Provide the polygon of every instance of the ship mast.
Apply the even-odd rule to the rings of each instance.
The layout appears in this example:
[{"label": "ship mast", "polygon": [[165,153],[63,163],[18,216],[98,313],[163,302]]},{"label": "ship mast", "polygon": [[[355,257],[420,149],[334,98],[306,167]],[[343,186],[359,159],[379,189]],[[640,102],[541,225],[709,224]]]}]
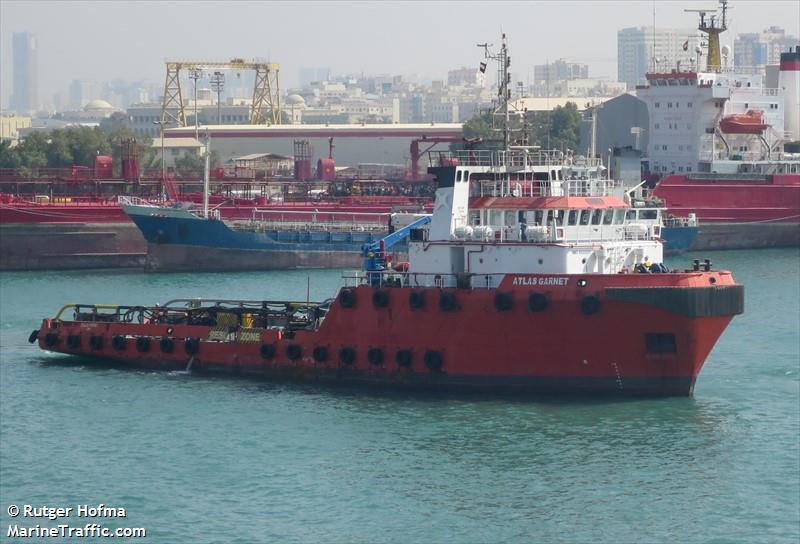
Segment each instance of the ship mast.
[{"label": "ship mast", "polygon": [[719,0],[721,8],[721,21],[717,21],[717,17],[716,13],[709,16],[709,20],[706,22],[706,16],[709,10],[705,9],[686,9],[685,12],[697,12],[701,18],[697,29],[708,35],[707,71],[719,72],[721,69],[721,61],[720,34],[727,30],[727,7],[728,0]]},{"label": "ship mast", "polygon": [[502,114],[504,118],[503,135],[503,148],[508,150],[510,143],[510,119],[509,102],[511,98],[510,84],[511,76],[509,70],[511,60],[508,54],[507,39],[505,33],[503,33],[500,51],[497,53],[491,53],[489,49],[493,45],[486,43],[476,45],[484,49],[484,54],[486,59],[493,60],[498,63],[498,107],[493,113],[493,117],[498,114]]}]

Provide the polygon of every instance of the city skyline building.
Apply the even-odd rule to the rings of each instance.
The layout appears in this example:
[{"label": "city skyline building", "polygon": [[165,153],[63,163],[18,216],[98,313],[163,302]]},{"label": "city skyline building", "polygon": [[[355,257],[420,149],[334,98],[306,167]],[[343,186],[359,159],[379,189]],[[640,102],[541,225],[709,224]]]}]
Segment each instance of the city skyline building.
[{"label": "city skyline building", "polygon": [[13,82],[12,93],[9,106],[12,111],[23,114],[39,109],[38,82],[38,58],[37,41],[34,34],[26,32],[12,34],[13,72]]},{"label": "city skyline building", "polygon": [[629,90],[645,82],[645,74],[649,71],[668,71],[677,67],[679,62],[683,62],[685,69],[690,58],[697,59],[696,48],[700,46],[701,40],[696,28],[665,28],[646,26],[620,29],[617,34],[617,80],[626,83]]},{"label": "city skyline building", "polygon": [[766,65],[776,65],[780,63],[780,54],[787,51],[792,47],[798,44],[798,38],[787,34],[783,28],[776,26],[772,26],[759,33],[741,33],[736,36],[733,47],[733,60],[737,70],[749,73],[762,73]]}]

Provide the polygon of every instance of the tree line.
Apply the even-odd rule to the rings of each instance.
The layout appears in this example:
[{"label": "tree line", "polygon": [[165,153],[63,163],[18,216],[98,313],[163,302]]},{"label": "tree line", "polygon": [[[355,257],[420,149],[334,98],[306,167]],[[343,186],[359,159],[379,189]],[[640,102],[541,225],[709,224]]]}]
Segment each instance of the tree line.
[{"label": "tree line", "polygon": [[[557,149],[563,151],[569,150],[578,151],[580,144],[580,134],[581,116],[575,103],[569,102],[564,106],[558,106],[551,111],[531,112],[525,112],[521,114],[511,114],[509,122],[509,129],[511,137],[511,143],[518,143],[527,142],[527,145],[536,145],[543,149]],[[478,115],[464,123],[464,137],[468,139],[475,138],[481,139],[482,143],[476,146],[483,148],[501,148],[503,142],[502,131],[498,129],[503,121],[496,114],[494,126],[492,122],[493,113],[489,112]]]}]

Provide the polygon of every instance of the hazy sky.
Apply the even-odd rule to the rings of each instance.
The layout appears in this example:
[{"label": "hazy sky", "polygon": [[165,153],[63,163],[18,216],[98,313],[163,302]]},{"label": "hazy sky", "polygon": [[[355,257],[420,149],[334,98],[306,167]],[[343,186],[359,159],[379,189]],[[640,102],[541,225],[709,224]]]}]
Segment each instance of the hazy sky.
[{"label": "hazy sky", "polygon": [[[7,107],[11,84],[11,33],[29,31],[38,35],[40,100],[49,101],[53,93],[66,89],[72,79],[109,80],[114,78],[163,80],[165,59],[192,59],[267,58],[281,64],[281,88],[297,85],[299,68],[328,66],[336,74],[364,72],[415,75],[423,79],[446,78],[447,69],[477,65],[483,53],[474,45],[483,41],[498,44],[501,30],[508,34],[515,79],[525,80],[533,65],[560,58],[590,63],[590,76],[616,77],[616,33],[619,28],[652,25],[655,5],[657,26],[686,28],[696,26],[696,14],[684,13],[685,8],[715,8],[715,0],[468,2],[403,2],[395,1],[331,2],[103,1],[88,2],[0,0],[0,104]],[[800,35],[800,0],[731,0],[731,28],[726,34],[729,42],[739,32],[756,32],[772,25],[782,26],[789,34]]]}]

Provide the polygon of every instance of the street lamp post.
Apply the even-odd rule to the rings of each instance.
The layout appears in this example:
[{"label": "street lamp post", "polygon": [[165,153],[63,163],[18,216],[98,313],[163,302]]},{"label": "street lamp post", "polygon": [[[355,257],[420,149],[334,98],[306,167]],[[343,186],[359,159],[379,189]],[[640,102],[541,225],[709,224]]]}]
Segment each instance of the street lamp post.
[{"label": "street lamp post", "polygon": [[159,125],[160,129],[161,151],[161,193],[163,194],[166,187],[165,178],[166,180],[165,159],[164,132],[164,120],[157,120],[152,123]]},{"label": "street lamp post", "polygon": [[195,139],[197,140],[199,137],[198,113],[197,104],[197,81],[201,78],[202,72],[198,69],[191,69],[189,76],[191,80],[192,78],[194,85],[194,110],[195,132]]},{"label": "street lamp post", "polygon": [[221,93],[224,88],[225,76],[223,72],[216,71],[210,79],[212,90],[216,91],[217,95],[217,108],[218,112],[217,121],[217,125],[221,124]]}]

